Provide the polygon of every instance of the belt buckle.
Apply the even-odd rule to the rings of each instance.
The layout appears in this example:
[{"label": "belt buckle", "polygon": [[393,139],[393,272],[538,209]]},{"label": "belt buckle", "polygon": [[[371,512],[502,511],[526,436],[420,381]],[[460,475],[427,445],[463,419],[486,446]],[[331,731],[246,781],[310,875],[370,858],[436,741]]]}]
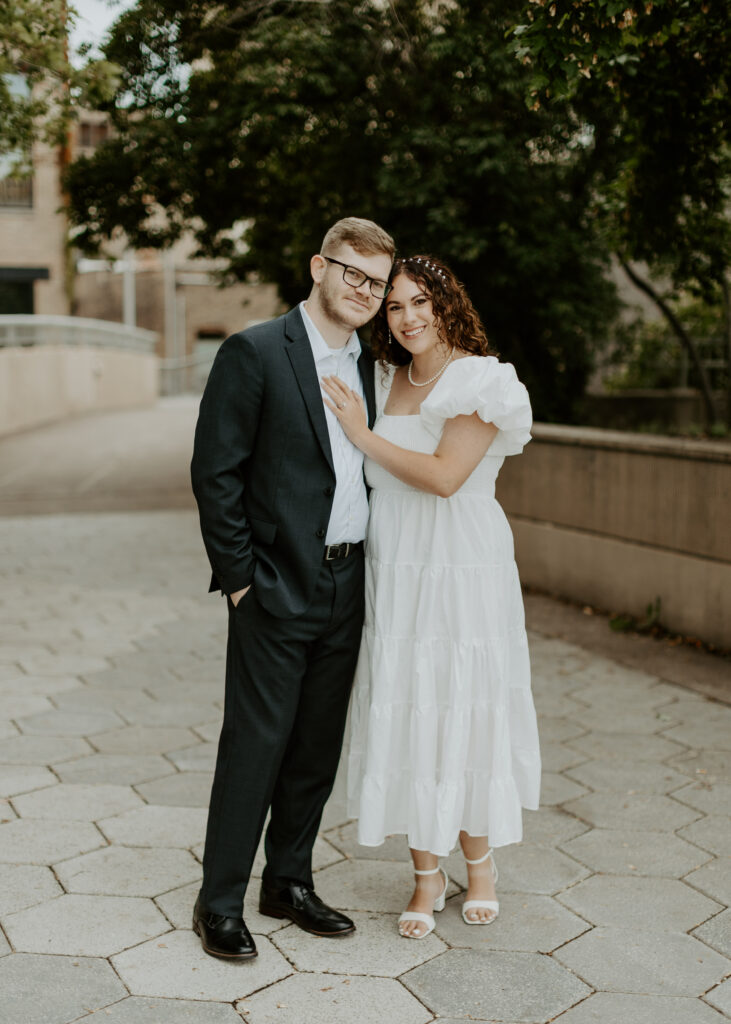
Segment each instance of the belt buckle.
[{"label": "belt buckle", "polygon": [[325,560],[330,561],[347,557],[350,552],[350,548],[351,546],[349,542],[338,543],[340,544],[327,545],[325,553]]}]

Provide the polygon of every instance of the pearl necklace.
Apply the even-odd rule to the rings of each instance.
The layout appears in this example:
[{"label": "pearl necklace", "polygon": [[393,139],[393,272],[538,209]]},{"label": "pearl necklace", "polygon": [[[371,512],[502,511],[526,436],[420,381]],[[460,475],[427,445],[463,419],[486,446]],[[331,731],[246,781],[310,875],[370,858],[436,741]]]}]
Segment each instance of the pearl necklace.
[{"label": "pearl necklace", "polygon": [[407,373],[409,382],[412,385],[418,387],[424,387],[436,381],[444,371],[452,359],[454,354],[454,349],[452,349],[444,362],[436,374],[424,382],[419,383],[413,380],[412,373],[413,359],[408,365]]}]

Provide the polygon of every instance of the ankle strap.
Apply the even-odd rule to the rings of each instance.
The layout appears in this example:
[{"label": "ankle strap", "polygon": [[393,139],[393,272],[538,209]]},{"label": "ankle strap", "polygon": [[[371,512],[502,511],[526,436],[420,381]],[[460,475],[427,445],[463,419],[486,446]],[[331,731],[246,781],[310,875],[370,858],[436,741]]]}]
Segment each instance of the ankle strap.
[{"label": "ankle strap", "polygon": [[430,875],[437,874],[441,869],[439,865],[432,869],[424,870],[420,870],[414,869],[414,875]]},{"label": "ankle strap", "polygon": [[491,847],[485,855],[477,859],[471,860],[465,857],[465,863],[472,865],[477,865],[482,863],[492,856],[493,851]]}]

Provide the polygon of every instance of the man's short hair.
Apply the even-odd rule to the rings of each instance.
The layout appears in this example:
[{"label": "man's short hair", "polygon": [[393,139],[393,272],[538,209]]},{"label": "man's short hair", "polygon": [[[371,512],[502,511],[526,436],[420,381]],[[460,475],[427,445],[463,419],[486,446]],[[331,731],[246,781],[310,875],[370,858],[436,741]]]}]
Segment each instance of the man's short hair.
[{"label": "man's short hair", "polygon": [[324,236],[320,252],[324,255],[337,249],[344,244],[348,244],[357,252],[363,255],[370,255],[384,253],[393,261],[395,250],[395,244],[393,238],[384,230],[372,221],[356,217],[346,217],[333,224]]}]

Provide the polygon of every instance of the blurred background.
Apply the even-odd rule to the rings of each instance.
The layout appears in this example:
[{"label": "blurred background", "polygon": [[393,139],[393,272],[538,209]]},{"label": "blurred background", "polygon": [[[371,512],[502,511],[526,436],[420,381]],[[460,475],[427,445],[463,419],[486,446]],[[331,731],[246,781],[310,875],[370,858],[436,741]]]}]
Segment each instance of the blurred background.
[{"label": "blurred background", "polygon": [[[729,94],[731,47],[726,4],[529,2],[278,0],[144,0],[115,3],[22,0],[0,11],[0,477],[4,513],[106,506],[88,480],[107,480],[118,507],[190,506],[186,467],[196,406],[217,348],[228,334],[278,314],[308,292],[308,261],[331,222],[345,214],[373,218],[393,234],[401,253],[434,253],[447,261],[464,282],[496,347],[530,389],[537,425],[527,453],[502,469],[499,497],[511,518],[522,579],[531,588],[611,613],[613,628],[677,634],[717,648],[731,648],[730,441],[731,276]],[[51,505],[43,505],[49,462],[58,475]]]}]

